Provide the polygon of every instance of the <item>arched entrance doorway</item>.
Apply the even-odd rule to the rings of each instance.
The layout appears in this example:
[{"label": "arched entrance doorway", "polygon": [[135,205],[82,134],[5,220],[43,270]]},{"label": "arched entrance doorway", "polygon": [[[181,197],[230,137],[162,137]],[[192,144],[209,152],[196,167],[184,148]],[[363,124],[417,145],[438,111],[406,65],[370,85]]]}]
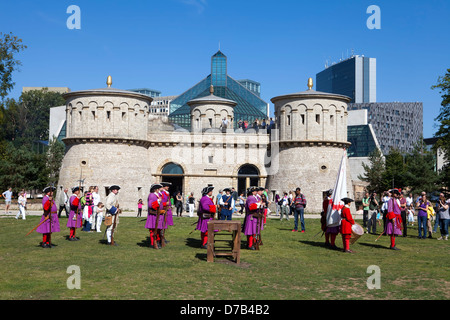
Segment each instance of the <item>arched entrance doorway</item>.
[{"label": "arched entrance doorway", "polygon": [[238,171],[238,190],[239,194],[243,192],[246,197],[246,190],[251,186],[259,186],[260,178],[259,179],[260,174],[258,168],[255,166],[250,164],[246,164],[242,166],[241,166]]},{"label": "arched entrance doorway", "polygon": [[161,171],[161,182],[168,182],[172,184],[169,189],[170,196],[174,196],[177,192],[183,192],[184,180],[184,171],[182,167],[178,164],[174,163],[168,163],[164,165]]}]

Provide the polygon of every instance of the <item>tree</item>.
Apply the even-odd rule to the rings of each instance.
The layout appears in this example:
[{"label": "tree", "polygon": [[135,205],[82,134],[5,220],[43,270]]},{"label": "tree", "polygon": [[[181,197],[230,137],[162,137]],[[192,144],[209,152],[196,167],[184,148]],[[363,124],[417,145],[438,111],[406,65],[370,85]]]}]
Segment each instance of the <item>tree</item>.
[{"label": "tree", "polygon": [[14,55],[28,47],[22,44],[22,40],[15,36],[11,33],[7,34],[2,34],[0,31],[0,97],[2,101],[7,95],[9,91],[11,91],[15,84],[12,80],[12,73],[21,65],[20,61],[14,58]]},{"label": "tree", "polygon": [[363,163],[362,165],[365,172],[363,176],[359,175],[358,178],[362,181],[368,182],[367,191],[371,193],[372,192],[376,192],[379,194],[385,190],[385,186],[383,177],[385,170],[385,160],[381,152],[378,148],[374,148],[376,149],[369,155],[369,164]]},{"label": "tree", "polygon": [[1,144],[0,157],[0,187],[5,188],[9,186],[16,190],[21,188],[30,189],[42,189],[48,183],[48,170],[46,167],[46,158],[44,154],[38,154],[33,152],[26,146],[15,147],[13,143],[9,142],[4,142]]},{"label": "tree", "polygon": [[407,185],[411,190],[412,193],[416,193],[418,194],[423,191],[430,193],[439,190],[438,178],[438,174],[435,170],[433,153],[426,149],[426,145],[421,138],[416,144],[412,152],[406,156],[406,169],[405,176]]},{"label": "tree", "polygon": [[48,140],[49,126],[50,108],[63,105],[65,104],[65,100],[60,93],[50,92],[45,88],[41,90],[34,90],[22,93],[18,102],[13,99],[8,99],[5,101],[4,118],[1,128],[7,140],[13,141],[16,146],[25,144],[30,146],[34,141],[41,140]]},{"label": "tree", "polygon": [[49,143],[49,148],[47,152],[47,167],[49,174],[48,180],[48,184],[56,185],[58,181],[60,168],[65,154],[65,145],[54,136]]},{"label": "tree", "polygon": [[444,154],[445,165],[443,167],[440,173],[441,181],[444,186],[448,189],[450,188],[450,141],[450,69],[447,69],[446,75],[438,77],[438,83],[431,88],[434,89],[439,89],[441,94],[442,99],[440,111],[439,115],[434,120],[439,122],[438,130],[434,136],[439,138],[433,148],[436,153],[440,149]]},{"label": "tree", "polygon": [[406,167],[404,163],[404,157],[402,153],[398,149],[392,148],[389,153],[385,157],[385,170],[382,175],[383,177],[383,182],[384,190],[388,190],[392,188],[404,188],[406,184],[405,177]]}]

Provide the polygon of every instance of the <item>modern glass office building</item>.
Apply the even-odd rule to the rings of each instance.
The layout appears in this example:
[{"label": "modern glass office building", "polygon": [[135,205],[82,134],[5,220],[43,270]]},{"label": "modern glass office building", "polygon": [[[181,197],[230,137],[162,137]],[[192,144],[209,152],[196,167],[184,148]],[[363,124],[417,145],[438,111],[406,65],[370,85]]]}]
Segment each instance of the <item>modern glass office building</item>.
[{"label": "modern glass office building", "polygon": [[190,129],[191,125],[190,108],[187,103],[190,100],[203,97],[210,95],[210,86],[214,85],[214,95],[237,102],[237,104],[234,108],[234,117],[233,121],[235,129],[239,120],[247,120],[250,124],[256,119],[267,119],[268,104],[252,91],[248,89],[238,81],[230,77],[227,73],[227,58],[220,50],[212,56],[211,63],[211,74],[170,102],[169,117],[171,122],[184,128]]},{"label": "modern glass office building", "polygon": [[248,79],[245,79],[241,80],[237,80],[237,81],[249,90],[254,93],[259,97],[260,97],[260,83],[253,80]]},{"label": "modern glass office building", "polygon": [[317,91],[321,91],[326,92],[345,95],[352,98],[352,103],[365,103],[376,102],[376,59],[355,55],[350,58],[337,63],[333,64],[317,74],[316,75],[316,85]]},{"label": "modern glass office building", "polygon": [[348,104],[348,111],[367,109],[367,122],[372,125],[374,131],[383,154],[387,155],[392,147],[402,152],[411,152],[419,139],[422,139],[423,133],[423,102],[386,102],[384,103],[352,103]]},{"label": "modern glass office building", "polygon": [[376,137],[374,133],[369,124],[362,125],[355,125],[347,127],[347,134],[348,140],[351,144],[347,151],[348,157],[368,157],[374,151],[377,146]]},{"label": "modern glass office building", "polygon": [[160,97],[161,95],[161,91],[148,88],[138,88],[136,89],[131,89],[127,90],[130,91],[140,93],[147,95],[151,97]]}]

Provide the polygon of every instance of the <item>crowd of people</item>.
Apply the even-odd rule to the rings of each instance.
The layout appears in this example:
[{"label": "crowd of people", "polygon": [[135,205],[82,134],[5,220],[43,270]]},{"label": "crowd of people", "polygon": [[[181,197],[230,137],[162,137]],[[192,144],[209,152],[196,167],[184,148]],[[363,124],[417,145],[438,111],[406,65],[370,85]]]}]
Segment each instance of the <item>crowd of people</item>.
[{"label": "crowd of people", "polygon": [[[418,239],[433,238],[433,233],[437,233],[440,228],[440,236],[437,240],[448,240],[448,226],[450,219],[449,211],[450,199],[446,199],[444,194],[440,193],[439,197],[434,205],[428,198],[425,191],[415,197],[410,193],[400,192],[398,200],[400,206],[402,227],[402,237],[408,237],[408,227],[417,223],[418,229]],[[391,191],[384,191],[380,198],[376,193],[366,193],[362,200],[363,210],[363,227],[366,228],[366,233],[377,234],[377,225],[381,227],[384,233],[387,225],[386,219],[388,212],[388,205],[393,196]]]},{"label": "crowd of people", "polygon": [[301,188],[297,187],[295,191],[283,192],[282,196],[277,192],[275,195],[276,215],[280,217],[280,221],[282,221],[284,216],[287,221],[289,221],[289,216],[292,215],[294,216],[294,228],[292,232],[298,232],[298,221],[300,217],[301,228],[301,232],[304,233],[305,231],[304,210],[306,207],[306,197],[301,192]]},{"label": "crowd of people", "polygon": [[[141,217],[144,205],[148,205],[148,210],[146,228],[150,230],[150,245],[160,248],[162,241],[166,241],[160,233],[169,226],[173,224],[172,207],[176,207],[176,216],[181,217],[184,208],[191,218],[196,210],[199,218],[198,229],[201,233],[203,247],[207,238],[205,228],[200,221],[206,212],[214,207],[214,216],[222,220],[231,220],[234,214],[240,216],[245,214],[245,221],[251,211],[249,205],[256,202],[260,213],[251,215],[261,218],[262,223],[257,231],[260,232],[266,223],[267,216],[271,211],[268,190],[262,187],[253,187],[240,194],[233,188],[220,189],[216,195],[212,195],[214,187],[203,189],[201,199],[195,200],[193,191],[183,199],[181,192],[177,191],[171,197],[169,191],[170,183],[153,184],[146,204],[142,198],[137,201],[137,217]],[[376,193],[366,193],[362,200],[363,216],[362,223],[366,233],[377,234],[377,226],[383,229],[380,235],[407,236],[409,227],[417,223],[419,239],[432,238],[439,227],[440,235],[437,240],[448,240],[449,211],[450,201],[441,193],[434,206],[424,192],[414,198],[411,194],[407,194],[396,188],[384,192],[380,198]],[[61,188],[57,194],[57,199],[53,199],[54,187],[46,187],[42,203],[45,213],[52,218],[51,229],[40,226],[36,231],[46,234],[42,242],[44,247],[51,247],[49,234],[59,229],[59,220],[63,211],[68,219],[67,226],[70,230],[69,241],[80,240],[75,234],[78,227],[87,232],[101,232],[101,227],[105,223],[108,243],[111,243],[113,236],[112,223],[106,225],[105,220],[115,215],[110,211],[119,207],[116,196],[120,187],[112,185],[108,198],[112,194],[115,198],[107,200],[106,206],[101,201],[97,186],[91,186],[83,193],[79,186],[72,188],[72,195],[68,196],[68,189]],[[276,214],[280,220],[290,220],[290,216],[294,215],[294,227],[291,232],[305,232],[304,211],[306,207],[306,198],[299,187],[295,191],[276,193],[274,199]],[[337,228],[327,228],[322,221],[327,246],[336,248],[334,241],[336,234],[343,231],[343,226]],[[19,211],[16,216],[17,220],[22,214],[22,219],[26,219],[27,193],[22,189],[18,195]],[[9,188],[1,194],[5,199],[5,213],[9,213],[13,191]],[[164,221],[161,226],[154,225],[157,212],[161,212],[165,216],[159,222]],[[248,234],[249,249],[254,249],[254,241],[251,237],[257,236]],[[210,209],[201,208],[206,195]],[[331,193],[324,200],[324,213],[329,203]],[[347,244],[348,233],[344,242],[344,251],[351,252]],[[348,221],[353,221],[351,215],[344,219],[344,226]],[[345,206],[354,201],[347,198]],[[393,220],[392,216],[397,210],[398,216]],[[394,239],[390,247],[396,249]],[[213,217],[210,212],[207,220]],[[60,208],[56,207],[55,200],[57,201]]]},{"label": "crowd of people", "polygon": [[246,120],[239,119],[237,124],[238,128],[238,129],[242,129],[245,133],[248,129],[254,129],[258,133],[260,129],[265,130],[266,128],[269,134],[270,130],[275,128],[275,122],[272,118],[259,120],[257,117],[252,123],[250,123]]}]

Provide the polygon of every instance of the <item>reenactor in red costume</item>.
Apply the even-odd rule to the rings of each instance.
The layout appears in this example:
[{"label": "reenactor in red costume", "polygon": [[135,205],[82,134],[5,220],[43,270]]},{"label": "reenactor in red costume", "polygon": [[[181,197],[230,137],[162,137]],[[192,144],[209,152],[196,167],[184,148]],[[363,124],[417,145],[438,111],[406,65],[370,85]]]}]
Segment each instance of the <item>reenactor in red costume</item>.
[{"label": "reenactor in red costume", "polygon": [[355,222],[351,214],[350,209],[350,203],[354,201],[353,199],[348,198],[344,198],[340,200],[344,202],[344,207],[342,208],[341,215],[342,220],[341,221],[341,231],[343,242],[343,251],[345,252],[352,253],[355,251],[350,250],[349,245],[350,247],[350,240],[352,233],[352,225],[356,223]]}]

